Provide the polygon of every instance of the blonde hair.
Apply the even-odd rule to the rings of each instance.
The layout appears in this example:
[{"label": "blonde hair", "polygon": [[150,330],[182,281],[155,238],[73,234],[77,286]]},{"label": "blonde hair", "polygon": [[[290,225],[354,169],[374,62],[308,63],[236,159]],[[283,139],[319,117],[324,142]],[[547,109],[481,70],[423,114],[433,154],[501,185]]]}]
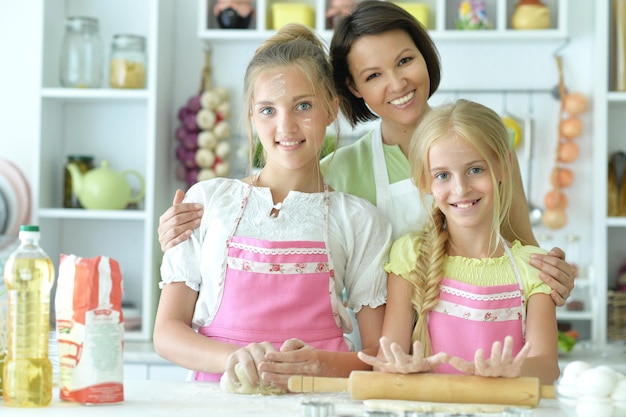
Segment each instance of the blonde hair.
[{"label": "blonde hair", "polygon": [[[430,194],[431,180],[428,156],[430,148],[440,139],[454,137],[465,141],[473,147],[485,160],[490,172],[494,191],[492,229],[497,237],[500,232],[500,225],[507,222],[512,200],[512,172],[507,130],[497,113],[485,106],[468,100],[461,99],[455,102],[433,109],[424,114],[412,138],[409,150],[409,159],[412,178],[426,207],[426,195]],[[420,238],[416,242],[417,261],[414,269],[410,274],[409,281],[413,283],[412,303],[416,314],[412,339],[422,342],[425,356],[432,354],[432,347],[426,318],[439,301],[439,288],[442,278],[446,244],[448,233],[445,216],[438,207],[434,206],[424,228],[419,232]]]},{"label": "blonde hair", "polygon": [[[332,69],[325,46],[311,29],[301,24],[291,23],[284,26],[276,33],[258,47],[246,70],[243,89],[246,123],[251,149],[254,149],[255,143],[253,128],[250,116],[253,108],[254,97],[253,97],[255,81],[263,71],[292,66],[298,68],[308,80],[314,94],[320,101],[328,115],[329,120],[335,120],[337,116],[337,107],[334,103],[338,100],[332,77]],[[339,125],[335,123],[335,136],[339,139]],[[253,158],[253,152],[250,154],[250,165],[252,168]]]}]

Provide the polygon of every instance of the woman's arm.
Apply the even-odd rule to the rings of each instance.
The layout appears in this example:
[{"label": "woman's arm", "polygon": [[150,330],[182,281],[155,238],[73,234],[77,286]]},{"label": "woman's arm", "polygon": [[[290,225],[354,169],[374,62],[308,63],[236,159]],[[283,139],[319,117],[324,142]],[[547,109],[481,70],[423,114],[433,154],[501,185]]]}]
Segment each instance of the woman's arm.
[{"label": "woman's arm", "polygon": [[184,192],[179,188],[175,194],[173,205],[162,214],[159,219],[158,233],[160,246],[163,252],[176,245],[186,240],[191,236],[192,230],[199,226],[203,213],[203,208],[201,204],[195,203],[182,203],[184,196]]},{"label": "woman's arm", "polygon": [[[565,253],[559,248],[554,248],[546,255],[533,255],[531,259],[531,265],[540,270],[540,278],[553,289],[551,295],[556,306],[564,305],[574,286],[575,268],[565,261]],[[512,152],[513,192],[513,199],[509,217],[509,222],[502,225],[502,235],[509,241],[519,240],[525,245],[539,246],[533,234],[529,216],[528,207],[516,154]]]}]

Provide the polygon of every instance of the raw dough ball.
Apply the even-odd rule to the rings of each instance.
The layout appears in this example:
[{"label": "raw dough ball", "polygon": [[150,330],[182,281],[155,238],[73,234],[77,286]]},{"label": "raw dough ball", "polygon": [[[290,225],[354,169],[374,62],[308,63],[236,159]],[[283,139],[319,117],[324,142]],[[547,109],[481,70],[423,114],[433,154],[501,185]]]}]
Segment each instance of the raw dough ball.
[{"label": "raw dough ball", "polygon": [[287,393],[287,391],[276,387],[268,386],[251,386],[250,382],[245,374],[243,365],[241,363],[237,363],[234,368],[235,373],[240,382],[239,386],[232,383],[225,373],[222,376],[220,380],[220,388],[228,393],[247,394],[278,395]]}]

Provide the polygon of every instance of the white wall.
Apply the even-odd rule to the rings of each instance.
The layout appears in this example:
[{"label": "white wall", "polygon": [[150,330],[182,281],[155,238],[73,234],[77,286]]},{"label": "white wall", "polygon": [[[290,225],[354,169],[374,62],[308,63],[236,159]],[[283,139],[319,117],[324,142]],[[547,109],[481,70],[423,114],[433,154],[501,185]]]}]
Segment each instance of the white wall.
[{"label": "white wall", "polygon": [[[443,77],[441,91],[432,100],[432,104],[454,97],[462,96],[482,101],[502,112],[505,107],[514,114],[525,115],[528,111],[529,94],[525,92],[487,94],[463,91],[469,86],[476,88],[490,88],[494,85],[511,86],[511,78],[519,81],[512,85],[520,90],[530,88],[541,92],[531,94],[536,122],[536,160],[533,166],[533,202],[542,204],[543,197],[549,189],[549,173],[553,165],[557,127],[559,102],[546,91],[557,85],[558,79],[553,53],[561,42],[544,42],[530,48],[514,43],[483,46],[464,42],[437,41],[443,61]],[[0,155],[17,163],[30,180],[34,175],[33,158],[30,152],[39,133],[39,122],[31,116],[38,105],[41,29],[41,7],[33,7],[35,1],[39,4],[42,0],[32,0],[27,2],[7,1],[0,3],[0,55],[3,59],[0,76]],[[163,116],[171,119],[172,143],[171,183],[163,185],[172,191],[182,184],[174,180],[174,131],[177,126],[176,113],[189,97],[198,91],[204,58],[204,43],[197,38],[197,0],[176,0],[176,29],[173,85],[174,93],[169,114]],[[580,91],[590,96],[593,88],[593,3],[585,0],[569,0],[569,28],[571,40],[562,51],[566,84],[570,91]],[[585,249],[591,244],[591,203],[588,198],[591,193],[591,156],[593,151],[590,112],[583,117],[585,133],[580,139],[581,156],[572,166],[577,176],[571,189],[567,191],[571,203],[568,212],[571,220],[564,229],[554,232],[538,227],[536,235],[549,234],[553,236],[553,243],[565,247],[565,235],[570,232],[580,235]],[[219,71],[214,68],[212,75],[213,84],[230,90],[232,94],[231,102],[237,114],[241,104],[237,98],[241,91],[242,75],[247,61],[256,45],[224,42],[211,45],[214,58],[233,48],[226,65],[221,62]],[[585,257],[592,251],[580,250]]]},{"label": "white wall", "polygon": [[0,56],[2,60],[0,67],[0,157],[6,158],[14,162],[22,169],[30,181],[34,175],[33,162],[34,158],[30,151],[34,148],[35,141],[39,133],[39,124],[33,110],[37,109],[38,103],[40,60],[40,48],[42,29],[41,7],[34,6],[41,0],[25,1],[4,1],[0,3]]}]

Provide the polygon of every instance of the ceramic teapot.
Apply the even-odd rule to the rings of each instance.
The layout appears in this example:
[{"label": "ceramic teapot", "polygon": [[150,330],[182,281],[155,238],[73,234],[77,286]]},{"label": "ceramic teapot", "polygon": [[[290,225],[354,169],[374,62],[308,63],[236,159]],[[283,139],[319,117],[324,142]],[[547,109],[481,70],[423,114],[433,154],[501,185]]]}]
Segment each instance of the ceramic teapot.
[{"label": "ceramic teapot", "polygon": [[[67,164],[66,166],[71,175],[72,185],[72,190],[79,200],[82,206],[87,209],[112,210],[119,209],[123,209],[130,203],[136,203],[144,196],[145,190],[145,184],[144,179],[139,172],[132,170],[126,170],[119,173],[109,168],[108,161],[102,161],[100,167],[88,171],[83,174],[76,164],[72,163]],[[127,176],[133,176],[137,178],[142,188],[133,195]]]}]

